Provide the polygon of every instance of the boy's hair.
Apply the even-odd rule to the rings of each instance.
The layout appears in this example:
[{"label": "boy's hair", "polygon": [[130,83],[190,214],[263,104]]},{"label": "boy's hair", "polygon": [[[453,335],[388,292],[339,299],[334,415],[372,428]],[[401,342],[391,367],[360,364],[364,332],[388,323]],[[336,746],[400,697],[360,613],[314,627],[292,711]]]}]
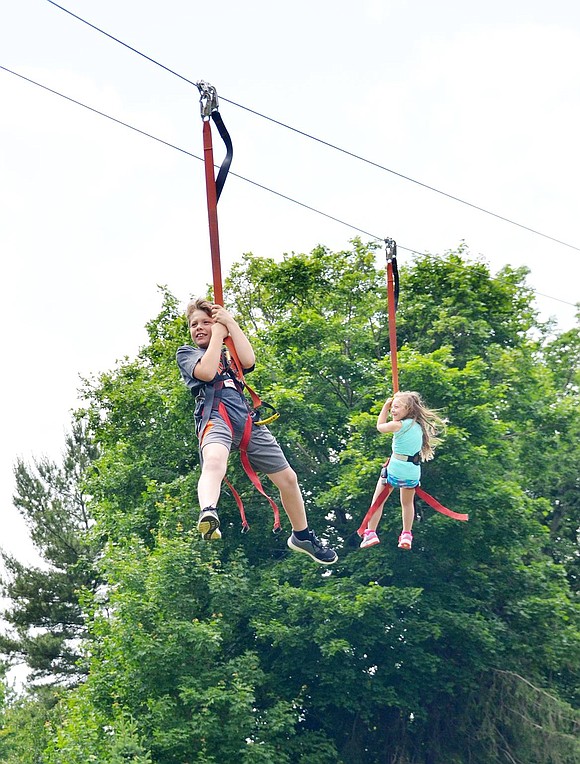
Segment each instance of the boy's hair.
[{"label": "boy's hair", "polygon": [[420,453],[422,461],[428,461],[432,459],[434,455],[434,448],[442,442],[438,435],[445,432],[446,426],[446,420],[440,417],[437,411],[429,409],[425,404],[420,394],[414,391],[402,391],[395,393],[394,397],[403,398],[407,409],[407,413],[406,418],[412,419],[418,423],[422,429],[423,437],[422,445]]},{"label": "boy's hair", "polygon": [[201,298],[197,298],[190,300],[186,308],[186,316],[188,324],[189,325],[192,313],[196,311],[196,310],[200,310],[206,313],[210,318],[212,315],[212,303],[205,299]]}]

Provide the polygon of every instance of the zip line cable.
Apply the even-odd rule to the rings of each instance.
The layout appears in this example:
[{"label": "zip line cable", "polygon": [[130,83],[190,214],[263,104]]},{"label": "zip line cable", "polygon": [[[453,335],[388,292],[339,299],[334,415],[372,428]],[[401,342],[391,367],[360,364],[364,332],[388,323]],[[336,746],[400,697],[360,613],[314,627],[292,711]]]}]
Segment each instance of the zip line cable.
[{"label": "zip line cable", "polygon": [[567,305],[573,305],[571,306],[577,307],[577,305],[568,301],[542,293],[536,290],[534,290],[535,294],[542,297],[547,298],[563,303]]},{"label": "zip line cable", "polygon": [[[362,156],[324,140],[236,102],[221,95],[221,100],[277,125],[332,149],[429,190],[483,213],[564,246],[580,252],[580,247],[571,244],[470,202],[403,174]],[[198,87],[196,83],[95,25],[52,0],[47,0],[47,2],[88,26],[187,83]]]},{"label": "zip line cable", "polygon": [[580,247],[573,245],[494,212],[415,179],[348,150],[291,126],[220,95],[221,100],[269,121],[346,155],[351,157],[427,189],[459,203],[530,232],[572,249],[580,252]]},{"label": "zip line cable", "polygon": [[[116,118],[25,76],[6,67],[0,65],[0,69],[51,93],[101,116],[182,153],[203,162],[203,158],[189,151]],[[257,182],[245,177],[230,170],[229,174],[252,185],[334,221],[379,241],[383,241],[384,237],[377,235],[315,208]],[[416,250],[399,245],[399,248],[412,253],[424,254]]]},{"label": "zip line cable", "polygon": [[[110,115],[38,82],[0,64],[0,69],[63,99],[129,129],[190,157],[203,162],[203,158],[191,152]],[[343,225],[381,242],[385,241],[384,237],[379,236],[306,204],[234,172],[230,171],[230,175],[290,202]],[[535,294],[575,307],[577,304],[532,290]],[[425,255],[433,258],[435,256],[397,244],[398,249],[402,249],[411,253]]]}]

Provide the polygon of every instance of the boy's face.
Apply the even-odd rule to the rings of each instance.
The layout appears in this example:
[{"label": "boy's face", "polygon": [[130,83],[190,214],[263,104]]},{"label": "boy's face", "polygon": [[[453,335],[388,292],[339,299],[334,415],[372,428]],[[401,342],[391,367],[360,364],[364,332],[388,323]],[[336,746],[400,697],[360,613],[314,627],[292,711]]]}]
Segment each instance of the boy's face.
[{"label": "boy's face", "polygon": [[207,348],[210,342],[213,324],[215,323],[213,318],[209,316],[202,310],[195,310],[191,315],[189,321],[190,334],[193,341],[199,348]]}]

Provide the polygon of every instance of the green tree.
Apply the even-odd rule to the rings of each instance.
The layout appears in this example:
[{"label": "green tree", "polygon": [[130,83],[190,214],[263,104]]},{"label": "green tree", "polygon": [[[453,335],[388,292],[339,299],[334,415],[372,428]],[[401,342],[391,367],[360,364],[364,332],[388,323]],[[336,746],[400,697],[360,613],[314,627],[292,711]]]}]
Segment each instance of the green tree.
[{"label": "green tree", "polygon": [[537,407],[531,414],[522,445],[521,460],[526,472],[529,488],[533,495],[545,496],[550,502],[550,510],[545,512],[543,520],[550,530],[552,552],[555,559],[566,567],[572,587],[578,592],[580,585],[580,560],[577,552],[580,541],[580,476],[574,466],[580,462],[580,411],[578,403],[578,393],[580,389],[580,325],[546,342],[542,350],[542,355],[553,385],[537,403]]},{"label": "green tree", "polygon": [[78,641],[86,635],[85,620],[79,601],[79,592],[85,588],[94,591],[98,585],[94,562],[98,547],[91,534],[92,520],[87,506],[86,479],[97,452],[82,421],[76,421],[68,435],[62,466],[47,459],[36,460],[32,467],[19,459],[15,468],[16,488],[14,503],[26,522],[34,545],[43,563],[42,567],[22,564],[15,556],[3,551],[1,555],[5,570],[1,580],[2,592],[10,603],[2,614],[10,629],[0,637],[0,650],[13,660],[25,662],[31,671],[31,678],[69,683],[79,680]]},{"label": "green tree", "polygon": [[43,760],[44,753],[51,739],[48,731],[54,711],[56,699],[53,688],[40,687],[20,695],[7,683],[4,665],[0,685],[0,761],[4,764],[37,764]]},{"label": "green tree", "polygon": [[[284,538],[269,533],[268,503],[247,485],[234,458],[231,473],[245,500],[253,531],[241,536],[232,500],[224,493],[222,506],[225,534],[221,544],[205,544],[194,531],[197,458],[190,397],[179,379],[174,358],[177,345],[187,340],[187,330],[174,298],[165,291],[160,315],[148,325],[149,341],[137,356],[85,385],[86,413],[100,453],[89,483],[97,534],[104,544],[99,571],[107,587],[82,603],[90,618],[90,638],[85,645],[87,680],[64,697],[47,748],[47,764],[115,760],[126,743],[129,754],[163,764],[253,762],[448,764],[526,761],[530,764],[571,764],[577,760],[578,612],[569,590],[572,566],[550,527],[556,495],[532,475],[542,448],[526,448],[531,427],[556,437],[549,402],[557,400],[563,420],[577,403],[577,388],[563,380],[574,353],[561,362],[557,342],[535,318],[524,270],[504,269],[494,277],[483,262],[470,262],[464,249],[441,258],[419,257],[401,270],[400,383],[417,390],[451,419],[447,439],[424,473],[424,487],[454,509],[470,513],[469,523],[456,523],[421,506],[413,553],[402,554],[395,543],[400,521],[395,499],[390,500],[381,527],[382,545],[360,553],[356,529],[366,510],[389,442],[375,431],[376,415],[391,386],[383,273],[376,266],[374,249],[355,241],[350,251],[333,253],[321,247],[309,255],[287,255],[282,262],[246,255],[226,282],[226,297],[252,336],[259,360],[252,384],[283,412],[273,429],[299,474],[314,528],[322,528],[340,550],[340,562],[327,571],[287,551]],[[575,453],[574,429],[566,429],[566,454]]]}]

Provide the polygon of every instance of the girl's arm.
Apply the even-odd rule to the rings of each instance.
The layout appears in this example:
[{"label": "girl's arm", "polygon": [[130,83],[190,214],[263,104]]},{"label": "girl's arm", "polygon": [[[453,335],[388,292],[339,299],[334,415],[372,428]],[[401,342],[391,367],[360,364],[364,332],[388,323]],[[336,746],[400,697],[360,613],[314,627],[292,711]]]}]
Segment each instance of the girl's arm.
[{"label": "girl's arm", "polygon": [[402,427],[402,422],[393,420],[376,427],[381,433],[391,433],[398,432]]},{"label": "girl's arm", "polygon": [[400,421],[387,421],[390,411],[393,399],[392,397],[389,397],[383,405],[378,417],[376,426],[378,431],[382,433],[390,433],[399,431],[401,429],[402,425]]},{"label": "girl's arm", "polygon": [[250,342],[242,330],[237,323],[226,309],[219,305],[215,304],[212,308],[212,315],[217,324],[225,326],[227,330],[226,335],[229,333],[243,369],[249,369],[253,367],[255,363],[255,355]]}]

